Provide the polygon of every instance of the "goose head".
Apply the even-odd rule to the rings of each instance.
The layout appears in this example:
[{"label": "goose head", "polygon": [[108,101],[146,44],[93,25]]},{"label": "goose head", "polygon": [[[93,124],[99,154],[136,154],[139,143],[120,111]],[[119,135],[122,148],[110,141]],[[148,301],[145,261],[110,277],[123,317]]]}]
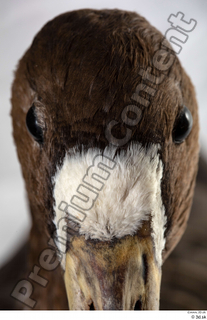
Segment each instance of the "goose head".
[{"label": "goose head", "polygon": [[[13,133],[25,183],[32,217],[31,247],[30,263],[37,252],[43,238],[53,239],[61,266],[70,309],[89,309],[92,304],[95,309],[103,310],[110,309],[134,309],[151,310],[159,308],[159,300],[162,264],[178,242],[185,230],[192,202],[198,161],[198,110],[193,86],[169,44],[160,33],[142,17],[135,13],[116,10],[80,10],[63,14],[48,22],[35,37],[30,47],[19,62],[12,88],[12,105]],[[58,299],[57,281],[54,282],[53,300]]]}]

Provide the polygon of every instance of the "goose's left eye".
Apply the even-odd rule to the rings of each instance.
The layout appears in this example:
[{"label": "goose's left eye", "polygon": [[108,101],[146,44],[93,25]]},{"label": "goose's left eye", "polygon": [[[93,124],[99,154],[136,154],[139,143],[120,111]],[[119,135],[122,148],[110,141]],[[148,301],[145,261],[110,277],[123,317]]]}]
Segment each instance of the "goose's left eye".
[{"label": "goose's left eye", "polygon": [[29,132],[34,139],[40,144],[44,143],[43,142],[43,131],[39,124],[37,120],[37,117],[35,111],[35,107],[33,104],[32,106],[29,110],[26,117],[26,125]]},{"label": "goose's left eye", "polygon": [[185,140],[191,131],[193,123],[193,119],[190,110],[185,106],[184,106],[179,115],[175,123],[172,134],[174,143],[180,144],[181,143]]}]

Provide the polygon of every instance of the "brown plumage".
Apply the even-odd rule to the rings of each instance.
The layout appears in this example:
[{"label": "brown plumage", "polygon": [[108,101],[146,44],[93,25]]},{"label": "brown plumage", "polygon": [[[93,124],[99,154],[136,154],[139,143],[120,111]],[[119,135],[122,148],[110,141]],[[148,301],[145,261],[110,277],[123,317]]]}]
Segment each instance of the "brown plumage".
[{"label": "brown plumage", "polygon": [[[147,108],[137,103],[142,112],[142,118],[138,125],[133,127],[131,141],[137,141],[146,148],[152,143],[161,145],[160,156],[164,165],[164,169],[161,187],[163,203],[166,211],[167,221],[165,234],[166,244],[163,253],[164,261],[181,238],[186,226],[192,202],[198,163],[198,112],[193,85],[181,66],[177,56],[171,68],[161,73],[166,77],[159,85],[143,79],[139,74],[140,69],[152,68],[151,73],[157,77],[162,74],[153,66],[153,57],[156,51],[162,49],[163,36],[142,17],[135,13],[116,10],[81,10],[63,14],[46,24],[35,38],[31,46],[19,63],[12,88],[12,105],[13,133],[27,191],[33,223],[30,235],[26,274],[33,269],[42,250],[48,247],[48,238],[55,235],[55,229],[52,220],[54,215],[53,185],[51,179],[54,175],[57,165],[61,166],[65,155],[69,149],[75,146],[86,149],[97,147],[102,150],[109,144],[105,135],[106,126],[112,119],[120,123],[112,132],[116,138],[122,138],[125,134],[127,127],[121,119],[121,114],[125,106],[132,104],[131,96],[140,82],[157,90],[153,98],[142,91],[142,96],[150,100],[150,104]],[[50,281],[46,288],[36,285],[32,297],[37,300],[36,309],[67,309],[67,302],[62,273],[59,268],[52,272],[41,270],[41,275]],[[193,127],[191,133],[182,144],[175,144],[172,139],[172,133],[175,121],[184,104],[193,116]],[[44,133],[44,142],[41,146],[29,135],[25,123],[27,113],[32,104],[35,104],[37,119]],[[128,143],[117,150],[127,150]],[[164,48],[172,55],[172,50]]]}]

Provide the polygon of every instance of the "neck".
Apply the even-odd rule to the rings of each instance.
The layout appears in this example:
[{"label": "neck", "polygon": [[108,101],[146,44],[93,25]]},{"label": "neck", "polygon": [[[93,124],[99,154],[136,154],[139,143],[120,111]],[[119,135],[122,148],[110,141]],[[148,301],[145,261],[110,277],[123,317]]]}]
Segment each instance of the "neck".
[{"label": "neck", "polygon": [[29,263],[25,275],[25,279],[29,281],[32,285],[33,291],[30,298],[36,301],[34,309],[45,310],[63,310],[68,309],[68,305],[63,278],[63,273],[56,255],[54,246],[52,245],[52,241],[48,238],[44,232],[42,232],[33,224],[30,234],[30,246],[29,250],[28,259]]}]

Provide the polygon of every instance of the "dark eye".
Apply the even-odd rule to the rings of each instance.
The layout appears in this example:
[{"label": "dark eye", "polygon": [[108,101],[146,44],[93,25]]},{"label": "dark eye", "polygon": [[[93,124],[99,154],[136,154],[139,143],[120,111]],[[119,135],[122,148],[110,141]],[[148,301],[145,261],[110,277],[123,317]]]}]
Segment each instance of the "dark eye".
[{"label": "dark eye", "polygon": [[187,137],[191,131],[193,123],[193,119],[190,110],[185,106],[184,106],[175,122],[172,135],[173,135],[173,141],[178,144],[183,142]]},{"label": "dark eye", "polygon": [[38,125],[37,117],[35,111],[35,107],[33,104],[32,106],[29,110],[26,117],[26,125],[28,130],[31,135],[38,143],[42,144],[43,142],[43,131],[39,124]]}]

